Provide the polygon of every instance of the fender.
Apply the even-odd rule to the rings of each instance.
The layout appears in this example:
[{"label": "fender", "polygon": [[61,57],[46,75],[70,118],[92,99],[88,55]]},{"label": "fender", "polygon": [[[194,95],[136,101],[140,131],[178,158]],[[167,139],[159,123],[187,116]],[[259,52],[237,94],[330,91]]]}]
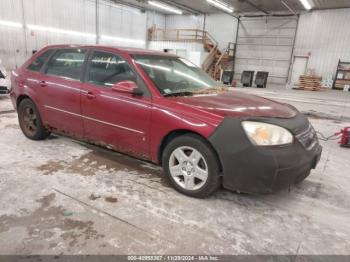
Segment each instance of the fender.
[{"label": "fender", "polygon": [[214,131],[220,122],[215,123],[211,123],[186,114],[187,115],[177,113],[174,109],[171,110],[166,107],[158,106],[152,106],[150,138],[150,153],[151,161],[159,164],[159,151],[164,138],[171,133],[175,131],[186,131],[198,134],[203,137],[207,139]]},{"label": "fender", "polygon": [[41,117],[44,124],[48,121],[46,121],[47,118],[45,114],[39,99],[37,92],[35,92],[34,87],[35,84],[30,76],[30,75],[34,73],[21,69],[23,70],[16,70],[11,73],[11,83],[13,88],[11,88],[10,96],[14,107],[17,111],[18,100],[20,97],[25,96],[30,98],[35,104],[39,112]]}]

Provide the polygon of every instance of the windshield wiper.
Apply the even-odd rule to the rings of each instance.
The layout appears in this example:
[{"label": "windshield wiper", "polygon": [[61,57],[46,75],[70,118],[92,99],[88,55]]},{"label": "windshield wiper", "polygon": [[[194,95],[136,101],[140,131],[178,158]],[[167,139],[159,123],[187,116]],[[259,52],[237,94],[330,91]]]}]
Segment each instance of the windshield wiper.
[{"label": "windshield wiper", "polygon": [[218,86],[216,87],[211,87],[199,90],[194,91],[194,94],[206,94],[217,93],[222,92],[229,91],[228,87],[224,86]]},{"label": "windshield wiper", "polygon": [[176,92],[165,94],[164,93],[164,97],[177,96],[192,96],[193,94],[193,92],[189,91],[179,91],[181,92]]}]

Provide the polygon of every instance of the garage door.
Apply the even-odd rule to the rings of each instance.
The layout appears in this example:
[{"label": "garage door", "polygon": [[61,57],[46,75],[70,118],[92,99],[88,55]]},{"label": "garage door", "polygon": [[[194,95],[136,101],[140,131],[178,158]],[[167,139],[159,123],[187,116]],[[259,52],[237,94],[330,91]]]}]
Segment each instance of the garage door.
[{"label": "garage door", "polygon": [[292,16],[290,17],[273,17],[245,18],[241,18],[241,22],[239,28],[237,42],[236,58],[235,63],[235,79],[240,80],[242,72],[245,70],[260,71],[265,71],[269,72],[269,83],[284,84],[287,82],[288,74],[293,46],[297,25],[297,17]]}]

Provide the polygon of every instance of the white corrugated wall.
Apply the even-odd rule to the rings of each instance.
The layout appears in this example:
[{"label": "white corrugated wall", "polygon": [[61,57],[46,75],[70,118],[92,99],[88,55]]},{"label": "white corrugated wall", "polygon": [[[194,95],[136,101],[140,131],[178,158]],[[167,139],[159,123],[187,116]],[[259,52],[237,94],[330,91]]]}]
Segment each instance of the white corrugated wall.
[{"label": "white corrugated wall", "polygon": [[[25,51],[25,46],[24,33],[22,29],[15,27],[0,25],[0,58],[3,64],[7,68],[12,68],[16,65],[20,64],[26,58]],[[0,16],[0,20],[5,21],[9,21],[17,23],[22,23],[21,8],[21,0],[1,0]]]},{"label": "white corrugated wall", "polygon": [[148,13],[147,11],[147,28],[152,28],[150,27],[155,26],[159,28],[165,28],[166,24],[166,20],[165,15],[158,13],[154,11],[153,12],[149,11]]},{"label": "white corrugated wall", "polygon": [[218,13],[220,14],[213,14],[207,15],[206,20],[206,31],[207,31],[215,38],[218,43],[220,51],[221,50],[227,47],[229,42],[236,42],[236,33],[237,29],[238,21],[236,18],[226,14],[222,14]]},{"label": "white corrugated wall", "polygon": [[152,50],[162,51],[167,48],[169,52],[176,54],[179,56],[187,59],[198,66],[201,66],[203,61],[205,58],[207,53],[205,51],[202,43],[190,42],[183,42],[163,41],[150,41],[149,44],[148,48]]},{"label": "white corrugated wall", "polygon": [[[236,31],[237,25],[237,19],[229,15],[220,13],[216,14],[211,14],[206,16],[206,18],[202,15],[166,15],[166,29],[192,29],[205,30],[209,32],[215,39],[218,43],[220,49],[223,49],[227,47],[229,42],[235,42]],[[205,21],[205,26],[203,25]]]},{"label": "white corrugated wall", "polygon": [[166,29],[195,29],[202,30],[203,28],[204,16],[202,15],[194,16],[196,15],[167,15],[166,18]]},{"label": "white corrugated wall", "polygon": [[326,10],[314,11],[309,13],[305,13],[300,16],[299,24],[296,38],[294,55],[307,56],[311,54],[309,58],[308,69],[314,69],[317,74],[324,76],[331,75],[335,76],[336,68],[339,59],[347,61],[350,61],[350,9],[335,9],[333,10]]},{"label": "white corrugated wall", "polygon": [[[22,0],[1,0],[0,17],[0,56],[6,68],[11,69],[21,65],[31,54],[31,50],[37,50],[49,44],[96,44],[96,1],[94,0]],[[137,9],[116,4],[109,1],[99,0],[99,35],[110,37],[108,38],[100,37],[100,44],[104,44],[133,47],[146,47],[147,28],[154,23],[159,24],[159,27],[165,27],[165,16],[155,12],[144,13]],[[28,25],[33,25],[48,28],[72,31],[91,35],[78,35],[42,30],[29,29]],[[1,21],[17,22],[26,25],[25,29],[11,26],[1,25]],[[132,40],[139,40],[138,42],[119,40],[114,37]]]}]

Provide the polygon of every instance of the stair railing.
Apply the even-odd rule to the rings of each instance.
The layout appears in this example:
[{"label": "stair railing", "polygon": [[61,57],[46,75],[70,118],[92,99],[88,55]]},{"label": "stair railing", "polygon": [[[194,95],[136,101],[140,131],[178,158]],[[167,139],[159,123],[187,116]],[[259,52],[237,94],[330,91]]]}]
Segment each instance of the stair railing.
[{"label": "stair railing", "polygon": [[216,44],[210,51],[209,53],[205,59],[202,64],[202,68],[206,73],[209,70],[213,63],[217,54],[218,50],[218,46]]}]

